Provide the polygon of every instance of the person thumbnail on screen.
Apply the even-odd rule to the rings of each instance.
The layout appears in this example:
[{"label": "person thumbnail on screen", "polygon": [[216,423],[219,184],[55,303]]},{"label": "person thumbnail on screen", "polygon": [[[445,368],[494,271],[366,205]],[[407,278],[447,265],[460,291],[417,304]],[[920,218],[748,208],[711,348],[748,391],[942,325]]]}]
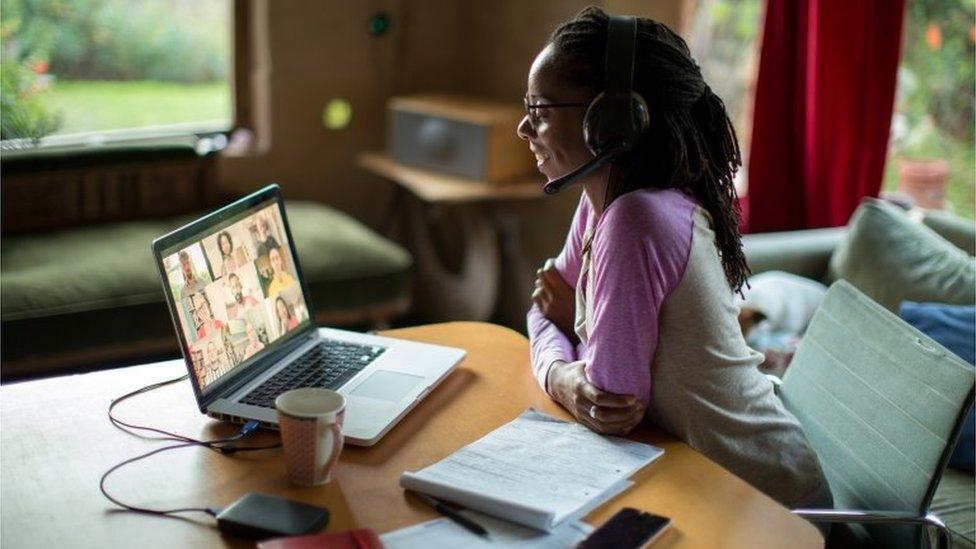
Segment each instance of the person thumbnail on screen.
[{"label": "person thumbnail on screen", "polygon": [[308,312],[300,293],[299,288],[296,286],[284,291],[275,297],[268,300],[271,304],[273,322],[276,329],[276,337],[280,337],[297,327],[300,323],[308,318]]},{"label": "person thumbnail on screen", "polygon": [[164,258],[164,268],[175,301],[179,301],[203,290],[213,279],[207,261],[199,244],[194,244],[176,253]]}]

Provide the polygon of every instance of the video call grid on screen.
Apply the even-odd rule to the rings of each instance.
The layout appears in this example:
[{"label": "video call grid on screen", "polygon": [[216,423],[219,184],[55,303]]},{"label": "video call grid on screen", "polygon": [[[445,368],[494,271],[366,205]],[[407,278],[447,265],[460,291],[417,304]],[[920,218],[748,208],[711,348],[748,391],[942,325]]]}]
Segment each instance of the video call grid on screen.
[{"label": "video call grid on screen", "polygon": [[310,318],[278,205],[273,199],[216,226],[203,237],[163,253],[163,266],[186,347],[185,351],[201,391],[247,360],[260,354],[283,336],[301,326]]}]

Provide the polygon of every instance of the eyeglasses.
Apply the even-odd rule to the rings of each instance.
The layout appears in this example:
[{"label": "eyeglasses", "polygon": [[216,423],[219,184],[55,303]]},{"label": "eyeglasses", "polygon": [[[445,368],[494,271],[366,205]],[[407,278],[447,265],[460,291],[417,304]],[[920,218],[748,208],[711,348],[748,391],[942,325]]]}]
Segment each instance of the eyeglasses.
[{"label": "eyeglasses", "polygon": [[524,108],[531,124],[535,127],[539,121],[538,109],[547,108],[583,107],[589,105],[589,102],[556,103],[539,103],[531,104],[527,98],[524,98]]}]

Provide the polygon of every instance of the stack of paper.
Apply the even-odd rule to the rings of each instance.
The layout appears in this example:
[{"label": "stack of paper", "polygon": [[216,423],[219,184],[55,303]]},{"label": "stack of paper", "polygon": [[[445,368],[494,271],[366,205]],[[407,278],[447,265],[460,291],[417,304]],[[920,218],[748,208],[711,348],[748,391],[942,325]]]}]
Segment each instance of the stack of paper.
[{"label": "stack of paper", "polygon": [[628,487],[628,477],[663,454],[660,448],[619,438],[601,436],[576,423],[568,423],[530,409],[516,419],[440,461],[418,472],[404,472],[399,481],[403,487],[428,494],[488,514],[541,530],[550,531],[567,518],[580,516]]},{"label": "stack of paper", "polygon": [[566,520],[551,532],[544,532],[470,511],[462,512],[490,532],[486,538],[474,534],[446,518],[436,519],[384,534],[380,537],[385,549],[455,549],[459,547],[470,549],[501,547],[524,549],[563,549],[575,546],[593,531],[593,527],[583,522]]}]

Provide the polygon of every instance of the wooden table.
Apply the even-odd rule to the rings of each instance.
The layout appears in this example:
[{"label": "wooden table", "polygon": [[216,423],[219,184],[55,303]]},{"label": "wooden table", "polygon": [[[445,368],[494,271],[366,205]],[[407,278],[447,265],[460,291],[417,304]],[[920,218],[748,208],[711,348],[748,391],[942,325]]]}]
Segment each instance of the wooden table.
[{"label": "wooden table", "polygon": [[[280,449],[230,458],[196,447],[167,452],[119,470],[109,481],[109,492],[126,502],[155,508],[223,506],[252,490],[329,507],[331,514],[329,532],[367,526],[381,533],[437,517],[431,510],[403,492],[397,482],[401,472],[427,466],[519,415],[528,406],[565,419],[569,416],[542,393],[529,371],[527,339],[512,330],[488,324],[464,322],[391,330],[386,335],[465,348],[470,353],[458,369],[373,448],[346,447],[334,481],[320,488],[297,488],[287,483]],[[0,386],[2,473],[0,543],[5,547],[195,547],[225,545],[248,546],[246,542],[222,537],[207,515],[187,515],[187,519],[168,519],[114,511],[98,490],[99,477],[112,464],[165,444],[128,435],[110,426],[105,413],[111,399],[141,386],[185,373],[181,360]],[[636,486],[588,515],[587,520],[598,525],[625,505],[673,517],[675,526],[654,547],[821,547],[822,539],[815,528],[681,442],[655,428],[644,425],[631,438],[664,447],[665,455],[635,475]],[[187,381],[127,400],[116,408],[119,417],[200,438],[227,436],[237,428],[213,421],[198,412]],[[277,433],[261,431],[251,442],[276,442]]]}]

